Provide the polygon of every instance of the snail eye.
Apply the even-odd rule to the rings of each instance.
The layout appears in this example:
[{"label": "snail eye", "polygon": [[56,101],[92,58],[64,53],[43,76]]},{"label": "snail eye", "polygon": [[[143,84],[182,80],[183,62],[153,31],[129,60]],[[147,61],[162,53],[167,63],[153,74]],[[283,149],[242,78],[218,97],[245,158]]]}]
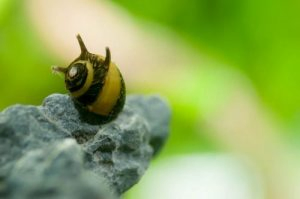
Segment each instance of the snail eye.
[{"label": "snail eye", "polygon": [[77,67],[73,67],[69,70],[68,74],[70,78],[73,78],[77,76],[78,72],[78,68]]}]

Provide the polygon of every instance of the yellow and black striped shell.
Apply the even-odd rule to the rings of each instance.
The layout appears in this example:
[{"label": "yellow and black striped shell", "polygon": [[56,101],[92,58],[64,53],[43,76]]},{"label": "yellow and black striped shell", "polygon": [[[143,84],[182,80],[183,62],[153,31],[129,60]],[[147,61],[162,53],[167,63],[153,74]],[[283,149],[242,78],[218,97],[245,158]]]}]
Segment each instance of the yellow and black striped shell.
[{"label": "yellow and black striped shell", "polygon": [[57,66],[53,67],[53,70],[64,73],[65,77],[65,84],[74,100],[88,109],[88,110],[109,120],[115,118],[123,108],[126,96],[124,80],[118,68],[111,60],[111,56],[109,48],[106,48],[106,54],[105,59],[103,56],[89,53],[79,34],[77,37],[81,50],[81,55],[77,58],[66,68]]}]

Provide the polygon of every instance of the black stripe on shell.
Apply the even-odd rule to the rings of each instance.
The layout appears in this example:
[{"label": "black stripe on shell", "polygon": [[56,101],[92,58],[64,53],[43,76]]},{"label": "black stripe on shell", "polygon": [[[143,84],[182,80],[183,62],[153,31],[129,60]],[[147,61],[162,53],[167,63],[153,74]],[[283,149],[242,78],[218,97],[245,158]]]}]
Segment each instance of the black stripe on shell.
[{"label": "black stripe on shell", "polygon": [[122,110],[124,106],[126,99],[126,89],[124,81],[122,76],[120,72],[119,71],[121,82],[121,88],[119,97],[116,103],[109,114],[110,115],[105,116],[101,115],[97,115],[97,117],[101,117],[101,121],[104,123],[106,123],[116,118],[118,115]]},{"label": "black stripe on shell", "polygon": [[124,106],[126,99],[126,89],[124,80],[121,73],[120,73],[119,69],[118,69],[120,76],[121,84],[121,88],[119,97],[111,112],[110,111],[108,118],[109,116],[109,120],[116,118],[117,116],[122,110]]},{"label": "black stripe on shell", "polygon": [[103,61],[99,59],[97,55],[91,54],[89,54],[89,60],[92,65],[94,70],[94,74],[92,84],[88,90],[82,95],[75,99],[79,102],[84,105],[89,105],[96,101],[97,98],[102,89],[105,82],[105,78],[107,74],[109,67],[103,65]]}]

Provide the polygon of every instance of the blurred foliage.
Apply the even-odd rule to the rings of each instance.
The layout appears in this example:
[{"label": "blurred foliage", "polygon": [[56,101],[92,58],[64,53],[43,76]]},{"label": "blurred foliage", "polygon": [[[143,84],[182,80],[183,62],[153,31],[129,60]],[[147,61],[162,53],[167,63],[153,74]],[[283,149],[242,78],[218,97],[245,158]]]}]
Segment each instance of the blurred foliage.
[{"label": "blurred foliage", "polygon": [[37,34],[30,23],[24,11],[23,1],[12,0],[12,1],[1,0],[0,7],[0,77],[1,81],[0,88],[1,92],[0,109],[1,110],[7,106],[15,103],[36,104],[40,104],[43,98],[50,94],[50,93],[59,91],[59,85],[53,85],[54,82],[50,67],[53,62],[50,53],[45,50],[46,49],[38,39]]},{"label": "blurred foliage", "polygon": [[228,63],[238,68],[246,74],[252,81],[266,105],[275,111],[280,118],[287,120],[293,118],[300,109],[300,94],[299,90],[300,80],[300,61],[299,57],[300,51],[300,24],[299,20],[300,14],[300,2],[289,0],[285,1],[257,0],[191,0],[187,1],[181,0],[176,1],[168,0],[160,1],[156,0],[152,1],[136,1],[114,0],[139,17],[157,22],[174,30],[193,45],[201,51]]},{"label": "blurred foliage", "polygon": [[[162,156],[173,154],[217,150],[222,146],[210,137],[208,131],[201,124],[201,115],[218,108],[218,104],[222,100],[226,100],[226,94],[234,82],[230,82],[231,77],[226,73],[233,67],[249,77],[263,102],[271,110],[288,126],[289,133],[298,136],[296,142],[300,140],[299,136],[300,122],[300,93],[298,88],[300,84],[300,46],[300,11],[300,1],[241,0],[179,0],[175,1],[169,0],[137,1],[114,0],[139,18],[161,24],[175,32],[202,55],[204,53],[213,60],[224,64],[222,69],[214,67],[214,71],[200,71],[200,66],[195,65],[187,77],[180,77],[177,82],[172,83],[174,88],[163,88],[158,91],[151,88],[141,88],[144,90],[134,90],[143,93],[163,92],[169,100],[172,108],[172,132],[166,146],[163,151]],[[62,62],[48,52],[45,44],[39,40],[39,35],[32,25],[24,9],[25,1],[13,0],[0,0],[0,89],[1,93],[0,104],[0,110],[14,103],[39,104],[48,95],[55,92],[66,92],[61,82],[51,74],[50,65]]]},{"label": "blurred foliage", "polygon": [[[173,1],[169,0],[157,1],[134,1],[114,0],[119,4],[131,11],[135,16],[161,24],[170,28],[201,53],[206,53],[211,57],[238,69],[249,77],[256,88],[265,105],[269,107],[291,126],[291,132],[297,132],[300,108],[300,94],[297,89],[300,84],[300,62],[297,56],[300,52],[299,43],[300,23],[298,19],[300,15],[300,3],[289,0],[285,1],[233,0],[193,0],[185,1],[181,0]],[[25,13],[24,8],[25,1],[11,0],[0,0],[0,89],[1,93],[0,110],[14,103],[21,103],[40,104],[44,97],[54,92],[66,92],[61,82],[52,77],[50,66],[60,61],[54,58],[41,41]],[[214,89],[224,93],[229,86],[226,81],[216,82],[226,74],[225,70],[218,74],[219,71],[204,73],[207,77],[201,76],[202,82],[208,81],[206,85],[199,85],[200,72],[195,68],[194,74],[185,79],[184,95],[178,96],[178,85],[170,91],[166,92],[171,103],[173,111],[173,118],[171,139],[167,144],[171,147],[166,147],[166,153],[190,152],[192,151],[217,149],[212,140],[200,132],[202,128],[199,122],[199,108],[212,107],[216,108],[218,102],[212,102],[212,99],[224,100],[225,93],[220,96],[214,96]],[[211,87],[213,85],[221,88]],[[188,101],[179,98],[184,98]]]}]

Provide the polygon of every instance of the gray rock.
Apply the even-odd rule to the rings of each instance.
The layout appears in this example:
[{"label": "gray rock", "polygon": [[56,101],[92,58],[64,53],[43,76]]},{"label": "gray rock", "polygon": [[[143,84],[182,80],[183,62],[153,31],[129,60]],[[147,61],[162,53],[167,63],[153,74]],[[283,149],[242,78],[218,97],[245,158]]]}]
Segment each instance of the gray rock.
[{"label": "gray rock", "polygon": [[89,198],[106,199],[118,197],[132,186],[137,183],[147,168],[153,156],[158,153],[165,142],[168,135],[169,128],[170,112],[166,103],[156,96],[128,96],[124,109],[115,120],[104,124],[102,118],[87,111],[72,101],[68,95],[54,94],[45,99],[42,106],[30,106],[16,105],[8,108],[0,113],[0,198],[16,199],[21,198],[70,198],[78,199]]}]

